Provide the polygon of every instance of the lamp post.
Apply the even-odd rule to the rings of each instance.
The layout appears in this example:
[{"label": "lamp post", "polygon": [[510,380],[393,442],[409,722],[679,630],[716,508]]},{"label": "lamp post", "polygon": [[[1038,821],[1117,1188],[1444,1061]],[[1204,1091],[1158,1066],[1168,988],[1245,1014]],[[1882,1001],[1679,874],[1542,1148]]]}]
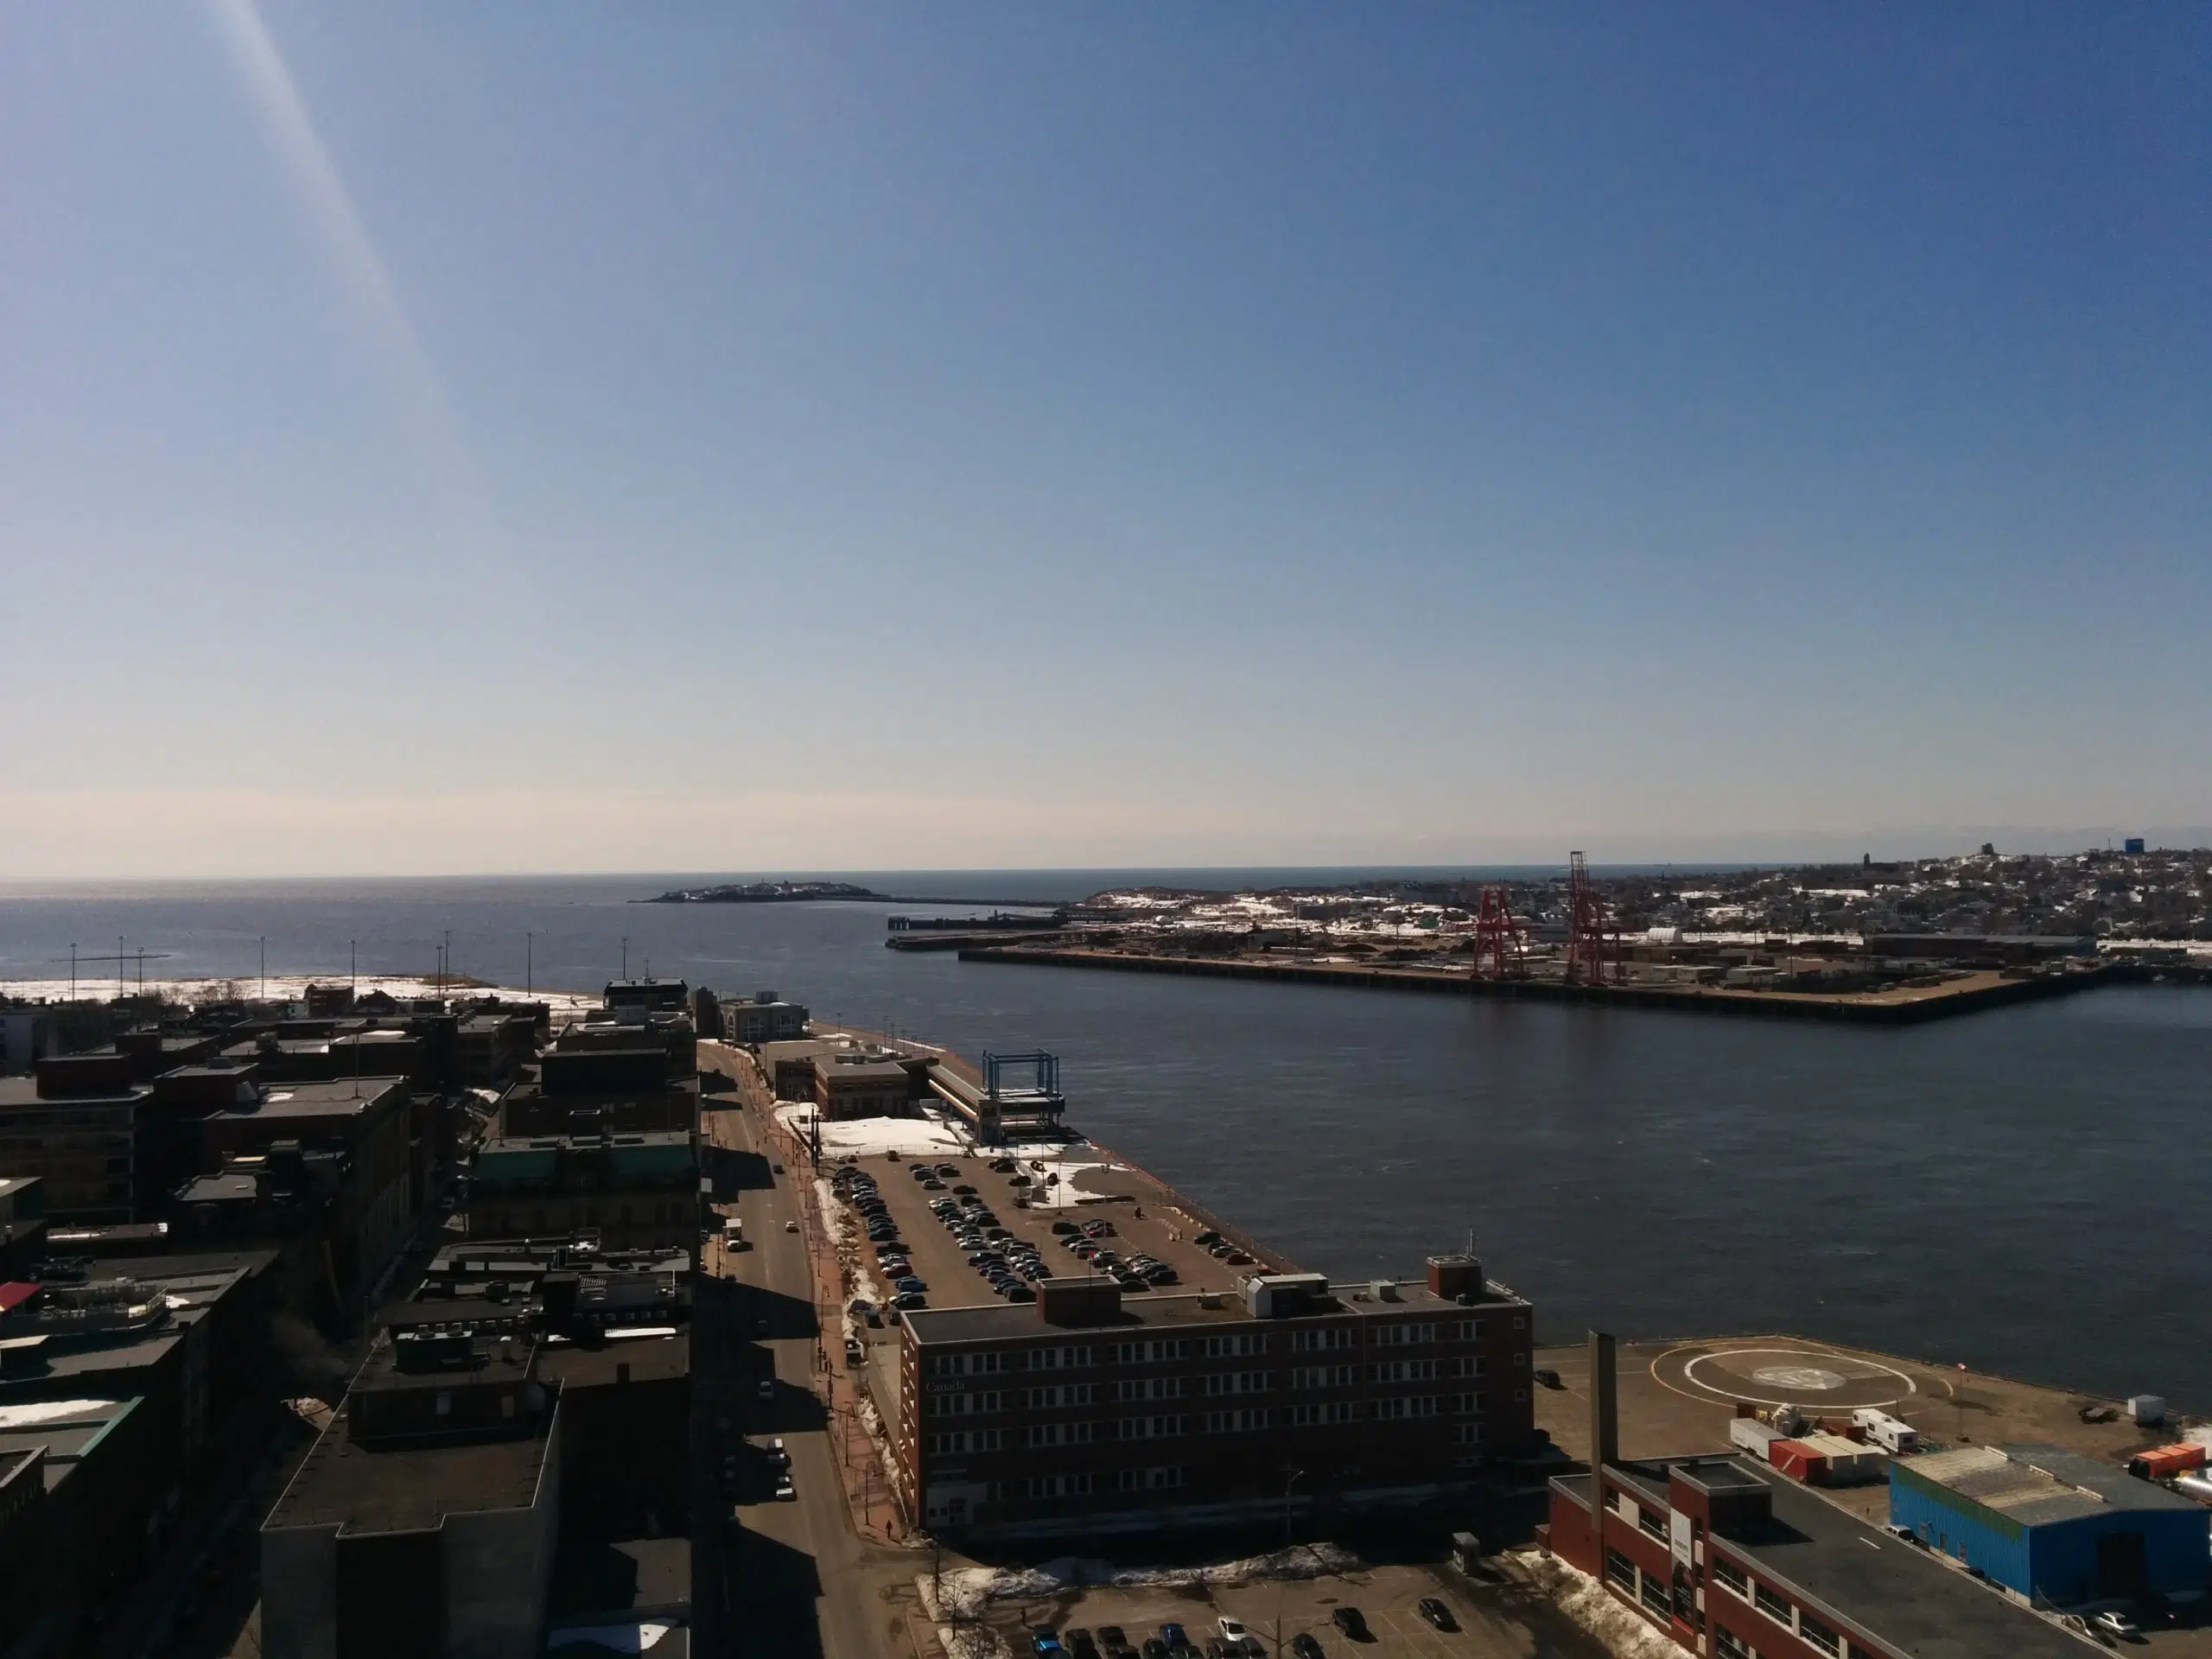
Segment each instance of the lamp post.
[{"label": "lamp post", "polygon": [[[1305,1474],[1303,1469],[1288,1469],[1284,1492],[1284,1553],[1287,1557],[1291,1548],[1293,1519],[1292,1494],[1295,1484]],[[1274,1623],[1275,1646],[1277,1659],[1281,1659],[1282,1649],[1281,1617],[1285,1586],[1285,1580],[1279,1575],[1277,1580],[1278,1593]]]}]

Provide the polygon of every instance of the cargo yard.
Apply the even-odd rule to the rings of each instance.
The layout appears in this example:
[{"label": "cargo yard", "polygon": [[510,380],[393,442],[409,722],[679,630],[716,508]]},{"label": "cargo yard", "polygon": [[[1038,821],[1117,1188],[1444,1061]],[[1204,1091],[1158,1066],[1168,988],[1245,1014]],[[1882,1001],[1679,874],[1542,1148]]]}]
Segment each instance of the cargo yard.
[{"label": "cargo yard", "polygon": [[1407,881],[1271,892],[1202,893],[1149,889],[1103,893],[1046,918],[995,918],[963,933],[935,921],[890,918],[893,949],[958,950],[965,961],[1256,979],[1287,982],[1887,1024],[1911,1023],[2124,980],[2173,979],[2212,983],[2212,854],[2090,853],[2067,859],[2003,858],[1988,850],[1971,859],[1667,877],[1602,874],[1573,852],[1563,879],[1490,882]]}]

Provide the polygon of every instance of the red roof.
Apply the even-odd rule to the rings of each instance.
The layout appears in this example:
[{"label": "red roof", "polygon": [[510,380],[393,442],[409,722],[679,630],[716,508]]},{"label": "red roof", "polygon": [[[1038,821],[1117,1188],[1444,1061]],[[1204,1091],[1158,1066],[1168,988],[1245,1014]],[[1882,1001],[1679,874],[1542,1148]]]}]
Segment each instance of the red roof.
[{"label": "red roof", "polygon": [[0,1314],[10,1311],[35,1295],[42,1287],[37,1283],[14,1281],[0,1282]]}]

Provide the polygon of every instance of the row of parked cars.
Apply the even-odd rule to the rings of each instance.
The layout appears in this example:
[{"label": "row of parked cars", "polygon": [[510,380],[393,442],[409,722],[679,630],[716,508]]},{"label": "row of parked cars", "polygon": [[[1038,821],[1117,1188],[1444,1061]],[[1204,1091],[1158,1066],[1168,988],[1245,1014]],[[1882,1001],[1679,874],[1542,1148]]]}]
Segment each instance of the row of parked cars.
[{"label": "row of parked cars", "polygon": [[[1216,1633],[1197,1641],[1181,1623],[1161,1624],[1154,1635],[1132,1637],[1121,1625],[1101,1625],[1095,1632],[1081,1626],[1058,1631],[1046,1626],[1033,1627],[1028,1631],[1033,1659],[1267,1659],[1268,1647],[1241,1621],[1224,1615],[1216,1620]],[[1340,1605],[1332,1609],[1331,1620],[1337,1630],[1353,1642],[1371,1643],[1376,1639],[1357,1606]],[[1416,1605],[1421,1618],[1440,1631],[1452,1631],[1459,1628],[1446,1604],[1438,1597],[1424,1597]],[[1321,1642],[1310,1632],[1300,1632],[1287,1644],[1295,1659],[1326,1659]]]},{"label": "row of parked cars", "polygon": [[931,1200],[930,1208],[962,1249],[967,1262],[1003,1299],[1014,1302],[1035,1301],[1034,1282],[1048,1275],[1037,1249],[1000,1224],[983,1199],[970,1189],[956,1189],[953,1196]]},{"label": "row of parked cars", "polygon": [[1085,1262],[1092,1271],[1112,1277],[1124,1290],[1141,1291],[1176,1284],[1179,1277],[1173,1267],[1141,1251],[1124,1259],[1104,1241],[1116,1235],[1112,1222],[1098,1218],[1081,1224],[1065,1220],[1053,1223],[1052,1229],[1062,1248]]},{"label": "row of parked cars", "polygon": [[871,1175],[854,1165],[841,1166],[832,1176],[833,1191],[861,1217],[868,1237],[877,1255],[879,1268],[893,1287],[889,1306],[901,1310],[926,1306],[927,1284],[912,1273],[899,1230]]}]

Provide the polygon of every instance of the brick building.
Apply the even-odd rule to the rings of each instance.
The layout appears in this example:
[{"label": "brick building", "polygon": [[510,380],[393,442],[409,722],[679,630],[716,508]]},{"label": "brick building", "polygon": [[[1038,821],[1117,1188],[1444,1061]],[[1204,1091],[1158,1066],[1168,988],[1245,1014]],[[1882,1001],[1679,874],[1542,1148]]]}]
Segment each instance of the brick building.
[{"label": "brick building", "polygon": [[1426,1281],[1332,1284],[1322,1274],[1255,1274],[1236,1294],[1124,1295],[1110,1280],[1046,1281],[1035,1302],[913,1310],[904,1316],[897,1427],[898,1478],[907,1508],[928,1526],[990,1535],[1121,1529],[1282,1512],[1286,1467],[1304,1471],[1294,1501],[1325,1513],[1440,1494],[1491,1465],[1523,1456],[1533,1444],[1530,1305],[1486,1279],[1471,1257],[1432,1257]]},{"label": "brick building", "polygon": [[613,1249],[696,1246],[699,1225],[696,1156],[691,1135],[671,1133],[611,1134],[590,1138],[556,1135],[489,1138],[476,1152],[472,1168],[467,1226],[469,1237],[541,1237],[592,1230]]},{"label": "brick building", "polygon": [[2080,1640],[1919,1546],[1878,1529],[1775,1471],[1741,1457],[1717,1455],[1634,1460],[1618,1459],[1611,1338],[1593,1334],[1591,1389],[1593,1473],[1550,1481],[1548,1547],[1683,1649],[1719,1659],[1929,1659],[1929,1656],[2001,1654],[2011,1659],[2061,1659],[2081,1653]]}]

